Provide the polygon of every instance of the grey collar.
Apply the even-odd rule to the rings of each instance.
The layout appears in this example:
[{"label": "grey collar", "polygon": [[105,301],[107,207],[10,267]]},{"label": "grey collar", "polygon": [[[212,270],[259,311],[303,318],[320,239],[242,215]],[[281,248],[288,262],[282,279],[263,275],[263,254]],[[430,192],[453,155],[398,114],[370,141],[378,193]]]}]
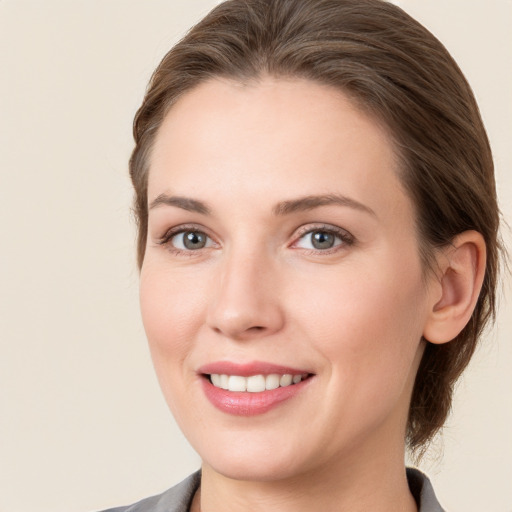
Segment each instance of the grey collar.
[{"label": "grey collar", "polygon": [[[193,497],[200,485],[201,477],[201,472],[197,471],[177,485],[159,495],[150,497],[129,506],[110,509],[102,512],[189,512]],[[430,481],[427,476],[418,470],[413,468],[407,468],[407,476],[409,487],[418,505],[418,512],[445,512],[439,503],[436,497]]]}]

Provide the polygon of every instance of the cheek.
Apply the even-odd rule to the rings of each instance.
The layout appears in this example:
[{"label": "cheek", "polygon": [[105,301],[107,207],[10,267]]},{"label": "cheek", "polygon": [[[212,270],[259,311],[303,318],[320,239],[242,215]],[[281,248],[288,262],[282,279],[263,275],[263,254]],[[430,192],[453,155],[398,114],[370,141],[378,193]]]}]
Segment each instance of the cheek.
[{"label": "cheek", "polygon": [[[303,323],[303,329],[309,330],[309,337],[315,340],[318,350],[331,366],[332,375],[344,388],[349,387],[352,393],[368,393],[373,399],[385,392],[386,388],[391,387],[398,393],[403,387],[413,365],[416,353],[419,348],[424,320],[424,289],[419,268],[406,262],[402,265],[398,263],[377,266],[372,270],[368,265],[358,271],[352,267],[350,272],[339,272],[322,283],[316,282],[317,293],[308,294],[308,301],[301,301],[299,318],[311,318],[307,326]],[[311,311],[315,312],[312,319]]]},{"label": "cheek", "polygon": [[150,266],[142,268],[140,283],[140,298],[142,318],[154,364],[159,376],[167,367],[183,363],[191,347],[192,334],[200,328],[203,317],[204,303],[204,296],[196,280],[187,278],[177,273],[154,270]]},{"label": "cheek", "polygon": [[201,299],[204,295],[194,279],[184,278],[183,273],[171,272],[159,266],[151,266],[149,260],[142,269],[140,281],[140,301],[142,318],[155,371],[165,399],[178,424],[186,424],[183,414],[187,416],[190,405],[186,406],[193,373],[189,371],[190,364],[188,360],[193,348],[194,335],[201,326],[203,306]]}]

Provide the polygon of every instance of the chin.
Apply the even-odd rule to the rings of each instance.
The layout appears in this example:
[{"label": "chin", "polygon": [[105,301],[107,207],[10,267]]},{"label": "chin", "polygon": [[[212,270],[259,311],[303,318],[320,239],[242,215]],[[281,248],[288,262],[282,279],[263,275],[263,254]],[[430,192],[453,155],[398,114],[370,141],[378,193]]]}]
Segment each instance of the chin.
[{"label": "chin", "polygon": [[289,479],[297,475],[297,469],[285,463],[282,464],[274,460],[270,464],[268,460],[262,461],[260,457],[256,460],[250,460],[246,457],[239,457],[231,455],[228,460],[215,460],[215,464],[211,464],[205,463],[213,469],[216,473],[220,474],[226,478],[242,481],[262,482],[281,481]]},{"label": "chin", "polygon": [[242,439],[238,442],[226,444],[212,442],[208,447],[200,446],[194,447],[201,457],[203,463],[217,473],[231,479],[245,481],[272,481],[285,480],[297,475],[301,467],[305,464],[305,460],[298,460],[298,454],[303,458],[305,454],[297,447],[286,446],[282,443],[265,443],[260,440],[256,442]]}]

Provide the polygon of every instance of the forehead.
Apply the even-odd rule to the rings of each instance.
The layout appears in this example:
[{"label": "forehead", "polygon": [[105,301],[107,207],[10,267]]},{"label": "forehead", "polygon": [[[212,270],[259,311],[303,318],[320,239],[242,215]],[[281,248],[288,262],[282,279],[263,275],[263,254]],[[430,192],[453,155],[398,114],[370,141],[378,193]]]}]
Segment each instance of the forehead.
[{"label": "forehead", "polygon": [[216,79],[203,83],[179,99],[166,116],[158,133],[151,157],[149,181],[149,200],[162,192],[191,193],[207,196],[215,193],[220,197],[229,197],[229,190],[254,196],[259,190],[267,199],[283,200],[285,195],[295,196],[307,193],[326,193],[335,192],[353,196],[357,200],[367,200],[379,207],[396,200],[396,194],[404,194],[397,175],[397,160],[391,138],[382,125],[356,107],[346,95],[334,88],[306,80],[286,80],[267,77],[256,82],[244,84],[228,80]]}]

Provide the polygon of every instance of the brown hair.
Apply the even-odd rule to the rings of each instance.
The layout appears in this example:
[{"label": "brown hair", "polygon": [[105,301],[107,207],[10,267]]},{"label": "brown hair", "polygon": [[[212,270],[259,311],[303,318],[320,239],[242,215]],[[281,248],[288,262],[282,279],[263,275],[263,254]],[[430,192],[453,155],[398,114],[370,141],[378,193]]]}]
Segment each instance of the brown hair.
[{"label": "brown hair", "polygon": [[415,205],[421,253],[426,269],[430,268],[434,248],[449,244],[455,235],[467,230],[476,230],[483,235],[487,248],[487,267],[481,294],[469,323],[452,342],[438,345],[427,342],[414,387],[409,414],[407,437],[409,447],[416,450],[425,446],[443,425],[450,410],[454,383],[468,364],[484,326],[494,314],[499,248],[498,234],[499,216],[495,190],[492,156],[485,130],[472,92],[462,73],[443,45],[428,31],[399,8],[381,0],[229,0],[215,8],[166,55],[152,76],[146,95],[134,121],[135,146],[130,162],[130,172],[135,190],[135,212],[138,223],[138,264],[142,265],[146,245],[148,208],[147,185],[151,148],[160,125],[169,109],[181,95],[210,78],[222,76],[240,81],[255,80],[264,75],[305,78],[339,88],[390,130],[401,162],[401,179]]}]

